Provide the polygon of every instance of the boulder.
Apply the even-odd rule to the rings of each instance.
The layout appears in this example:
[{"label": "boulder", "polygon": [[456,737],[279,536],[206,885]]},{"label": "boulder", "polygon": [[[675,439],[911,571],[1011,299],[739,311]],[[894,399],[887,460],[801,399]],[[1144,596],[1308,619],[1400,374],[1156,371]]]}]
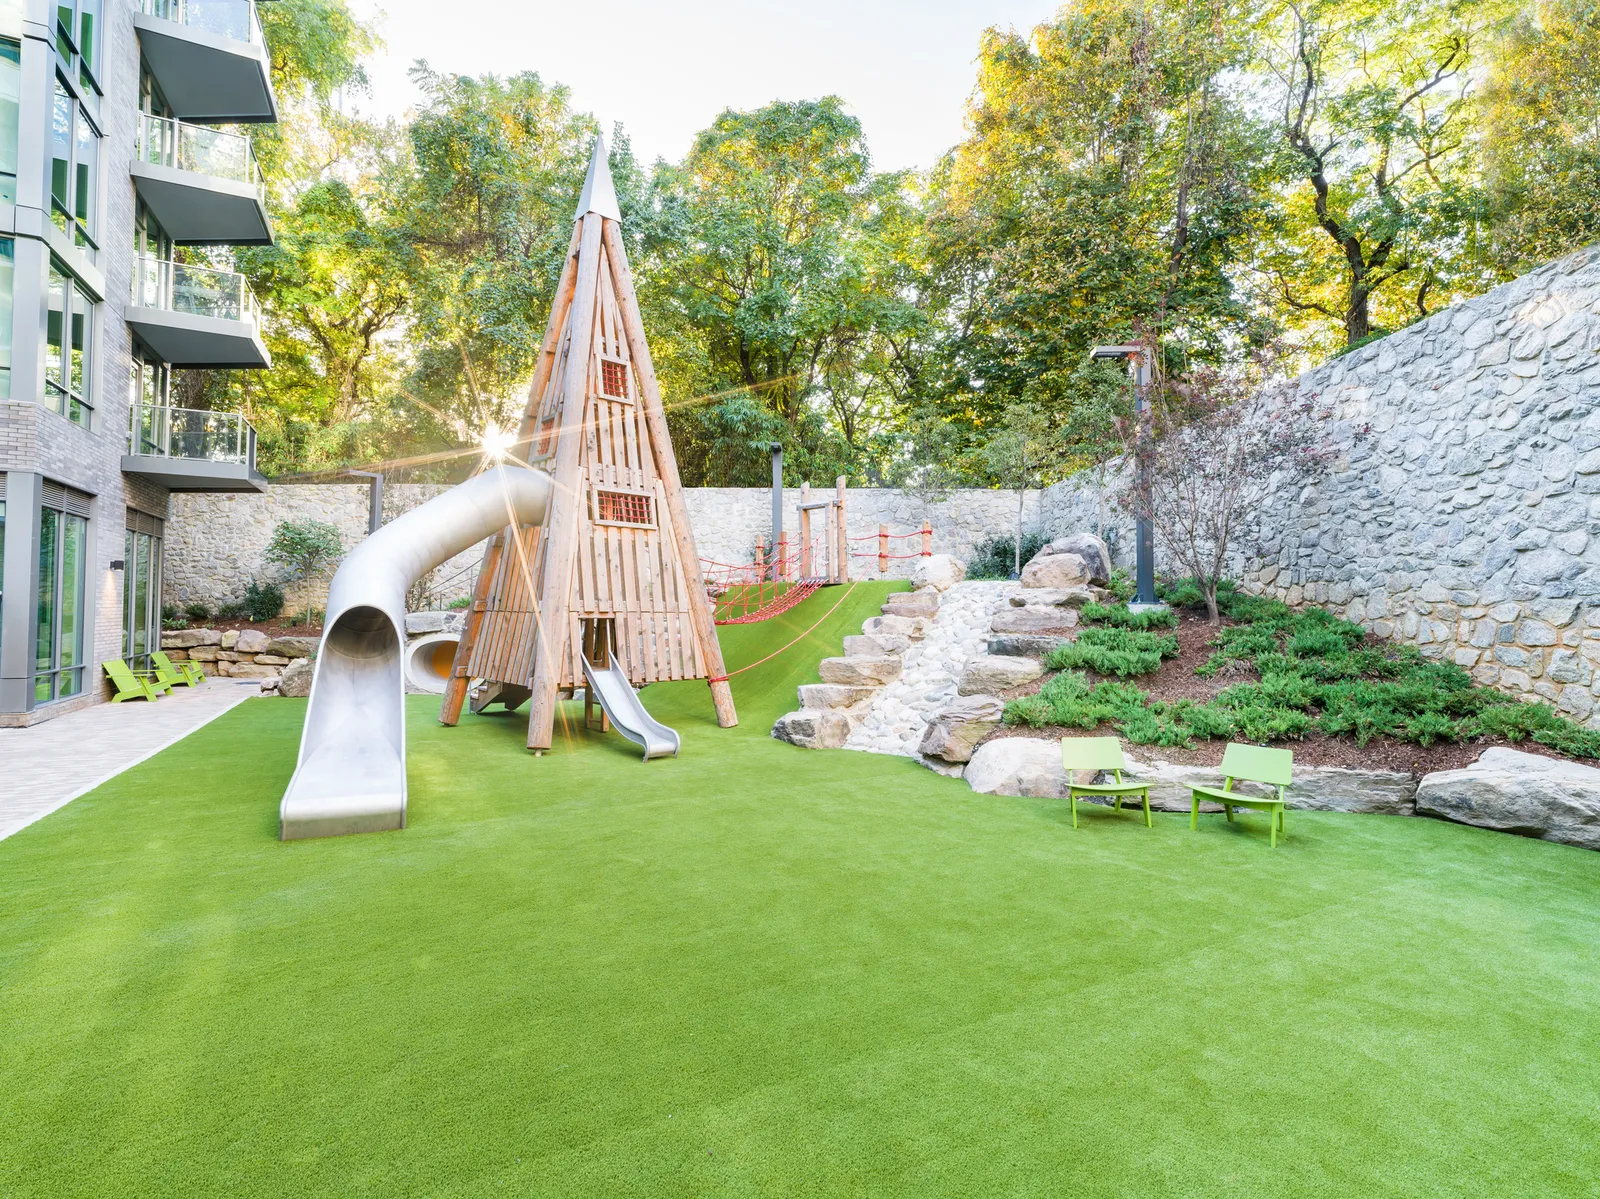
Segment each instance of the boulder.
[{"label": "boulder", "polygon": [[440,611],[409,612],[405,618],[405,631],[408,636],[412,636],[443,632],[447,613]]},{"label": "boulder", "polygon": [[1029,589],[1013,594],[1009,601],[1012,607],[1051,606],[1079,609],[1096,600],[1095,589],[1085,586],[1064,589]]},{"label": "boulder", "polygon": [[1057,646],[1069,643],[1075,639],[1069,636],[1042,634],[1004,634],[990,637],[987,642],[987,653],[992,655],[1039,658]]},{"label": "boulder", "polygon": [[[1289,809],[1401,815],[1412,815],[1417,782],[1409,772],[1371,771],[1297,765],[1293,772],[1294,780],[1285,793]],[[1139,760],[1128,754],[1124,780],[1149,782],[1152,810],[1190,812],[1192,784],[1221,787],[1224,780],[1216,768],[1174,764],[1161,759]],[[1265,794],[1267,790],[1247,784],[1237,784],[1246,792]],[[1221,806],[1202,804],[1202,811],[1222,811]]]},{"label": "boulder", "polygon": [[227,630],[222,633],[220,644],[221,648],[225,650],[231,650],[235,648],[237,644],[239,636],[239,630]]},{"label": "boulder", "polygon": [[870,618],[863,622],[863,633],[870,635],[897,635],[906,637],[912,641],[921,640],[925,632],[925,621],[919,618],[886,615]]},{"label": "boulder", "polygon": [[468,613],[466,609],[455,609],[445,613],[443,632],[459,634],[464,632]]},{"label": "boulder", "polygon": [[802,709],[780,717],[771,730],[771,737],[805,748],[837,748],[843,746],[851,731],[852,725],[848,717],[834,709]]},{"label": "boulder", "polygon": [[281,677],[263,678],[260,685],[262,694],[277,694],[281,681]]},{"label": "boulder", "polygon": [[272,639],[264,632],[254,629],[244,629],[237,632],[234,648],[239,652],[244,653],[259,654],[267,651]]},{"label": "boulder", "polygon": [[881,608],[882,614],[917,619],[929,619],[936,615],[939,605],[937,596],[924,596],[918,593],[898,593],[887,598]]},{"label": "boulder", "polygon": [[1011,633],[1032,634],[1050,632],[1060,632],[1076,627],[1079,622],[1079,612],[1069,608],[1028,606],[1017,608],[1006,608],[996,613],[991,622],[991,628],[996,633]]},{"label": "boulder", "polygon": [[200,646],[219,646],[222,639],[222,633],[217,629],[194,629],[171,630],[162,632],[161,645],[163,649],[187,649]]},{"label": "boulder", "polygon": [[167,651],[169,660],[175,663],[188,660],[190,656],[188,650],[174,649],[176,650]]},{"label": "boulder", "polygon": [[1109,583],[1111,577],[1112,565],[1109,548],[1103,540],[1094,534],[1079,532],[1053,539],[1035,555],[1033,561],[1043,557],[1073,554],[1083,559],[1088,568],[1090,581],[1101,584]]},{"label": "boulder", "polygon": [[937,554],[924,558],[919,558],[912,569],[910,577],[915,587],[930,587],[942,592],[965,578],[965,564],[949,554]]},{"label": "boulder", "polygon": [[189,659],[200,662],[215,662],[223,651],[216,646],[196,646],[186,651]]},{"label": "boulder", "polygon": [[863,634],[847,636],[842,640],[846,656],[877,656],[885,654],[901,654],[910,648],[911,642],[908,637],[891,634]]},{"label": "boulder", "polygon": [[1430,773],[1421,779],[1416,795],[1417,812],[1457,822],[1600,850],[1600,768],[1498,747],[1486,750],[1473,765],[1462,769]]},{"label": "boulder", "polygon": [[289,697],[305,697],[309,695],[313,678],[313,664],[307,657],[301,657],[292,661],[283,670],[278,689],[278,694]]},{"label": "boulder", "polygon": [[974,792],[1009,796],[1060,797],[1066,794],[1067,781],[1058,742],[1022,737],[1010,737],[991,740],[978,747],[962,773]]},{"label": "boulder", "polygon": [[226,677],[251,679],[279,678],[279,669],[269,665],[259,665],[252,662],[222,660],[217,663],[218,672]]},{"label": "boulder", "polygon": [[257,664],[281,666],[287,665],[291,661],[290,659],[279,655],[263,654],[256,654],[254,660]]},{"label": "boulder", "polygon": [[951,699],[939,710],[928,724],[918,748],[919,754],[958,763],[970,761],[977,744],[1000,723],[1004,705],[997,697],[986,695],[974,695]]},{"label": "boulder", "polygon": [[1064,553],[1036,557],[1025,565],[1021,573],[1022,588],[1038,588],[1056,590],[1067,590],[1087,585],[1091,579],[1089,565],[1077,554]]},{"label": "boulder", "polygon": [[901,658],[893,655],[837,657],[822,660],[818,669],[820,678],[824,683],[837,684],[854,687],[877,687],[892,681],[900,675],[902,667]]},{"label": "boulder", "polygon": [[1032,658],[989,655],[981,655],[968,660],[958,680],[957,693],[964,696],[990,694],[1010,689],[1038,679],[1045,672],[1042,664]]},{"label": "boulder", "polygon": [[850,686],[838,684],[823,683],[803,685],[798,688],[800,705],[804,709],[822,709],[847,708],[873,696],[877,688],[866,686]]},{"label": "boulder", "polygon": [[288,657],[289,659],[314,657],[320,645],[317,638],[297,636],[283,636],[272,639],[260,652]]}]

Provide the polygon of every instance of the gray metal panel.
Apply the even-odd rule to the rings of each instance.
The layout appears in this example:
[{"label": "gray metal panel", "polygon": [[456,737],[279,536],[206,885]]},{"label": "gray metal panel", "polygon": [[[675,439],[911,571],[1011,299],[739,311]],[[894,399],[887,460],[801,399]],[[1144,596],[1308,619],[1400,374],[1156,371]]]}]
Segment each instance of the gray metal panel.
[{"label": "gray metal panel", "polygon": [[258,472],[242,463],[172,457],[123,455],[120,466],[124,473],[137,474],[154,479],[173,491],[221,492],[264,492],[268,486],[268,480]]},{"label": "gray metal panel", "polygon": [[264,204],[258,191],[249,184],[194,172],[135,161],[129,167],[137,192],[166,231],[178,244],[213,245],[271,245],[273,239]]},{"label": "gray metal panel", "polygon": [[130,329],[164,362],[177,367],[217,367],[256,369],[271,367],[271,357],[253,322],[198,316],[161,309],[130,305],[125,310],[125,319]]},{"label": "gray metal panel", "polygon": [[175,117],[202,123],[225,123],[277,122],[278,116],[276,101],[271,85],[269,60],[265,48],[185,26],[165,19],[136,13],[133,17],[143,56]]}]

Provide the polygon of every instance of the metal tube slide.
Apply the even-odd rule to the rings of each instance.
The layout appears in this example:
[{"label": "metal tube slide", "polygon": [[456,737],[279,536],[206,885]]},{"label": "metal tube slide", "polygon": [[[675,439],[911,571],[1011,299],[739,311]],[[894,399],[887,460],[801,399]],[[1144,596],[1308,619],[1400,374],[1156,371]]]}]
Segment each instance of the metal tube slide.
[{"label": "metal tube slide", "polygon": [[280,806],[280,834],[286,840],[405,828],[406,815],[403,654],[406,591],[423,574],[512,523],[539,524],[545,519],[553,484],[544,472],[501,466],[453,488],[369,535],[342,563],[332,582],[296,769]]},{"label": "metal tube slide", "polygon": [[601,705],[615,730],[644,749],[643,759],[678,755],[681,739],[676,731],[653,718],[644,707],[626,674],[613,654],[610,667],[598,667],[584,655],[582,664],[586,685]]}]

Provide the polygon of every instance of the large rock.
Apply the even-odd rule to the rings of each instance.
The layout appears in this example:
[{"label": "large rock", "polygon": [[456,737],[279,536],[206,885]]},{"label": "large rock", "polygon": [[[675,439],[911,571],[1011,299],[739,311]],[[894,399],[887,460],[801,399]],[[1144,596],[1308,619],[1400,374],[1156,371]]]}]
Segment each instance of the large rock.
[{"label": "large rock", "polygon": [[921,640],[925,632],[926,622],[919,618],[889,615],[870,618],[863,622],[863,633],[870,635],[897,635],[906,637],[912,641]]},{"label": "large rock", "polygon": [[163,649],[179,648],[186,649],[202,646],[220,646],[223,634],[218,630],[201,628],[197,629],[167,630],[162,633],[161,644]]},{"label": "large rock", "polygon": [[254,654],[266,652],[272,640],[266,633],[255,629],[244,629],[238,631],[234,649],[240,653]]},{"label": "large rock", "polygon": [[287,697],[305,697],[309,695],[313,678],[313,664],[308,658],[302,657],[292,661],[283,670],[277,693]]},{"label": "large rock", "polygon": [[850,686],[827,683],[802,685],[798,689],[800,705],[804,709],[818,709],[849,708],[869,698],[876,693],[877,688],[868,686]]},{"label": "large rock", "polygon": [[1416,794],[1417,811],[1458,822],[1600,850],[1600,769],[1505,748],[1488,748],[1473,765],[1462,769],[1430,773],[1422,778]]},{"label": "large rock", "polygon": [[976,793],[1038,797],[1060,797],[1066,795],[1067,779],[1058,742],[1022,737],[992,739],[976,749],[962,775]]},{"label": "large rock", "polygon": [[253,662],[240,662],[221,660],[216,664],[218,673],[226,677],[252,679],[279,678],[279,669],[269,665],[260,665]]},{"label": "large rock", "polygon": [[771,730],[771,737],[805,748],[837,748],[843,746],[851,731],[852,725],[848,717],[834,709],[802,709],[780,717]]},{"label": "large rock", "polygon": [[[1285,793],[1289,809],[1404,815],[1412,814],[1417,780],[1408,772],[1370,771],[1296,765],[1292,783]],[[1221,787],[1224,780],[1216,768],[1174,764],[1161,759],[1139,760],[1125,752],[1125,780],[1150,783],[1151,808],[1158,810],[1188,812],[1191,806],[1191,785]],[[1267,794],[1267,788],[1236,784],[1251,794]],[[1201,806],[1203,811],[1221,811],[1220,807]]]},{"label": "large rock", "polygon": [[880,656],[886,654],[902,654],[910,648],[911,642],[908,637],[891,634],[862,634],[847,636],[842,640],[846,656]]},{"label": "large rock", "polygon": [[1070,636],[1042,634],[1004,634],[989,637],[987,641],[987,653],[992,655],[1039,658],[1057,646],[1071,643],[1075,638]]},{"label": "large rock", "polygon": [[442,611],[409,612],[405,618],[405,631],[408,636],[424,635],[445,631],[446,613]]},{"label": "large rock", "polygon": [[1057,590],[1066,590],[1083,586],[1091,581],[1090,568],[1082,557],[1076,554],[1064,553],[1036,557],[1024,566],[1021,575],[1021,583],[1024,588],[1039,588]]},{"label": "large rock", "polygon": [[319,647],[318,638],[295,636],[283,636],[272,639],[261,652],[287,657],[291,659],[314,657]]},{"label": "large rock", "polygon": [[825,659],[819,664],[819,675],[822,682],[857,687],[877,687],[892,681],[900,675],[902,667],[901,658],[893,655],[841,657]]},{"label": "large rock", "polygon": [[881,607],[882,614],[912,618],[930,619],[937,614],[939,607],[939,599],[937,593],[897,593],[888,597]]},{"label": "large rock", "polygon": [[187,652],[189,659],[199,662],[212,662],[217,661],[221,653],[226,652],[213,645],[200,645],[191,648]]},{"label": "large rock", "polygon": [[992,617],[991,628],[996,633],[1008,633],[1031,634],[1067,631],[1077,626],[1079,622],[1079,613],[1071,608],[1027,606],[1002,609]]},{"label": "large rock", "polygon": [[957,689],[959,695],[967,696],[989,694],[1010,689],[1028,683],[1042,676],[1045,670],[1041,663],[1031,658],[988,655],[980,655],[967,662],[959,678]]},{"label": "large rock", "polygon": [[1033,561],[1043,557],[1072,554],[1084,559],[1092,582],[1103,584],[1110,582],[1112,566],[1109,548],[1101,538],[1093,534],[1080,532],[1066,535],[1052,540],[1035,555]]},{"label": "large rock", "polygon": [[1012,607],[1053,606],[1080,609],[1097,599],[1096,590],[1086,586],[1063,589],[1027,589],[1011,595],[1009,602]]},{"label": "large rock", "polygon": [[941,592],[965,579],[965,564],[949,554],[937,554],[919,559],[912,569],[910,577],[915,587],[932,587]]},{"label": "large rock", "polygon": [[973,695],[950,700],[937,712],[926,728],[918,749],[919,754],[957,763],[970,761],[977,744],[999,724],[1003,713],[1004,703],[996,697],[987,695]]}]

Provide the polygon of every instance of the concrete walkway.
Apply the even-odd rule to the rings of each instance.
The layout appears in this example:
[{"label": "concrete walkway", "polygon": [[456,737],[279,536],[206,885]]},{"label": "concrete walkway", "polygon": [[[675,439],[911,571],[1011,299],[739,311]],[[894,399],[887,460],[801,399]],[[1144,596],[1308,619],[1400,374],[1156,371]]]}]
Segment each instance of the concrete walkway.
[{"label": "concrete walkway", "polygon": [[257,680],[215,680],[194,688],[181,688],[155,702],[101,703],[28,728],[0,730],[0,839],[6,838],[181,739],[247,699],[260,694]]}]

